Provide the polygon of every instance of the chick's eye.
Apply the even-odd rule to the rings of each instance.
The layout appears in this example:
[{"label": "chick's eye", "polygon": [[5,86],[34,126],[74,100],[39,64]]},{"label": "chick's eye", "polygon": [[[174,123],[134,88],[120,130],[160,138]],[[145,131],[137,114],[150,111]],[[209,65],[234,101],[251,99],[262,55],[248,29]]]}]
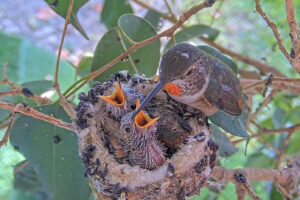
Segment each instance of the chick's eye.
[{"label": "chick's eye", "polygon": [[126,128],[125,129],[126,132],[130,132],[130,128],[128,127]]},{"label": "chick's eye", "polygon": [[192,74],[193,69],[190,69],[186,74],[186,76],[188,76]]},{"label": "chick's eye", "polygon": [[136,107],[136,104],[133,104],[130,106],[133,111]]}]

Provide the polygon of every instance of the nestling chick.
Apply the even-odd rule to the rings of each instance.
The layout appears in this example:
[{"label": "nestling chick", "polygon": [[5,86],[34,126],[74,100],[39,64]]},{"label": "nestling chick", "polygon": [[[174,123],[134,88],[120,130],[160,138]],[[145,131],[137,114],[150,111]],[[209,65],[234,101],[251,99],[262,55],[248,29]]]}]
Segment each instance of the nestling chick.
[{"label": "nestling chick", "polygon": [[117,81],[116,89],[111,95],[107,96],[100,96],[100,99],[105,100],[103,101],[107,102],[106,109],[106,113],[110,113],[110,116],[115,120],[120,121],[123,116],[127,113],[133,111],[136,107],[136,100],[138,99],[142,99],[145,97],[140,92],[134,89],[126,87],[122,87],[119,81]]},{"label": "nestling chick", "polygon": [[[146,112],[142,111],[138,113],[133,122],[131,119],[132,112],[127,114],[121,119],[120,133],[122,137],[121,144],[124,150],[128,156],[128,159],[131,165],[137,165],[141,167],[149,170],[154,169],[163,164],[165,160],[164,149],[163,145],[157,140],[157,128],[158,124],[157,122],[158,118],[151,119]],[[140,102],[141,101],[137,100],[136,106],[137,108],[140,106]]]}]

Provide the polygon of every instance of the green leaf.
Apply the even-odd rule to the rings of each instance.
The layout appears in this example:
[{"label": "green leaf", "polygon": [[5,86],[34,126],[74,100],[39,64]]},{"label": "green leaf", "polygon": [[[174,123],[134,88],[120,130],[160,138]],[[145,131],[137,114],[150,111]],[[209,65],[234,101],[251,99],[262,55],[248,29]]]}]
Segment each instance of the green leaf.
[{"label": "green leaf", "polygon": [[[28,164],[18,172],[15,174],[14,179],[14,189],[18,189],[27,195],[35,199],[50,199],[50,197],[47,193],[43,188],[39,177],[31,164]],[[15,166],[15,170],[22,166],[26,161],[24,161]]]},{"label": "green leaf", "polygon": [[[26,116],[22,116],[17,119],[11,133],[10,139],[13,146],[17,146],[27,159],[34,168],[38,175],[45,190],[50,193],[52,198],[56,200],[60,200],[71,199],[75,200],[88,199],[90,192],[88,181],[83,175],[84,171],[82,162],[78,154],[77,138],[74,133],[39,120]],[[37,107],[38,110],[49,115],[52,114],[57,118],[66,121],[70,121],[70,119],[58,104],[54,104]],[[54,143],[54,137],[59,138],[60,143]]]},{"label": "green leaf", "polygon": [[[109,69],[104,72],[99,76],[95,79],[103,82],[108,81],[111,75],[116,72],[122,70],[127,70],[131,73],[136,73],[134,66],[139,73],[143,73],[147,76],[153,76],[157,69],[159,63],[160,55],[160,42],[159,40],[137,50],[130,55],[130,60],[127,60],[119,62]],[[102,67],[111,61],[115,58],[119,56],[130,46],[128,42],[120,33],[117,28],[113,28],[106,32],[99,42],[94,53],[91,70],[95,71]],[[146,21],[133,15],[126,14],[120,18],[119,23],[123,28],[123,33],[127,33],[125,35],[135,41],[140,41],[152,36],[156,35],[154,28]],[[124,26],[129,26],[125,28]]]},{"label": "green leaf", "polygon": [[[0,148],[0,199],[9,199],[8,196],[11,190],[13,189],[14,169],[13,167],[24,160],[24,156],[14,149],[14,147],[8,141],[8,144]],[[3,130],[0,130],[0,140],[2,139],[5,133],[5,129],[1,129]]]},{"label": "green leaf", "polygon": [[146,16],[143,18],[146,20],[157,30],[158,29],[161,17],[162,17],[160,13],[159,13],[154,10],[150,9],[151,10],[147,11]]},{"label": "green leaf", "polygon": [[273,124],[275,125],[275,128],[280,128],[284,126],[286,118],[286,114],[283,109],[282,109],[278,107],[277,107],[272,117]]},{"label": "green leaf", "polygon": [[[51,81],[46,81],[42,80],[44,81],[32,81],[21,84],[20,86],[23,87],[29,88],[34,94],[39,95],[47,91],[52,88],[53,82]],[[0,98],[1,101],[3,101],[16,104],[26,102],[29,106],[33,107],[38,105],[37,102],[36,102],[29,98],[23,96],[19,96],[17,95],[15,96],[7,96]],[[0,109],[0,121],[4,120],[6,118],[10,115],[11,112],[8,110]],[[8,87],[5,88],[1,89],[0,88],[0,92],[6,91],[10,91],[12,89]]]},{"label": "green leaf", "polygon": [[26,82],[20,85],[24,88],[28,88],[36,95],[40,95],[45,92],[50,90],[53,89],[53,82],[51,81],[41,80],[43,81],[34,81]]},{"label": "green leaf", "polygon": [[117,26],[118,22],[118,19],[124,14],[129,13],[133,13],[133,11],[130,5],[127,0],[105,0],[104,2],[103,9],[101,15],[101,22],[105,24],[108,29]]},{"label": "green leaf", "polygon": [[254,153],[248,156],[247,157],[247,161],[245,166],[255,168],[273,168],[274,164],[275,164],[274,159],[273,159],[268,156],[267,156],[261,152],[256,152],[258,153]]},{"label": "green leaf", "polygon": [[[9,79],[16,84],[20,84],[26,82],[32,81],[49,80],[53,80],[55,71],[56,59],[55,55],[41,48],[36,47],[35,45],[27,40],[12,36],[4,34],[0,32],[0,63],[8,62],[7,74]],[[75,75],[75,69],[68,63],[64,61],[60,61],[59,78],[59,83],[62,90],[66,89],[68,87],[73,83],[70,80],[70,76],[72,79]],[[1,63],[0,68],[0,79],[3,80],[2,70],[3,72],[3,66]]]},{"label": "green leaf", "polygon": [[10,110],[0,109],[0,121],[2,121],[6,119],[10,114],[12,112],[8,111]]},{"label": "green leaf", "polygon": [[[156,35],[156,31],[151,24],[144,19],[131,14],[126,14],[119,18],[118,25],[122,34],[125,36],[126,40],[122,40],[125,44],[127,50],[131,45],[128,41],[129,39],[135,42],[139,42],[149,38]],[[132,64],[136,66],[138,72],[145,74],[147,76],[152,76],[155,74],[159,64],[160,56],[160,48],[161,44],[159,39],[150,44],[143,47],[131,54],[130,56],[133,62]]]},{"label": "green leaf", "polygon": [[[51,81],[41,80],[43,81],[34,81],[26,82],[20,85],[21,87],[25,87],[30,89],[34,94],[39,95],[51,89],[53,84],[53,82]],[[21,96],[6,96],[1,98],[0,99],[2,101],[3,101],[16,104],[25,102],[28,103],[29,106],[36,106],[37,104],[38,103],[29,98]],[[0,121],[4,120],[4,119],[10,115],[10,111],[8,110],[6,110],[0,109]],[[0,92],[6,91],[10,91],[12,89],[8,87],[5,88],[1,89],[0,88]]]},{"label": "green leaf", "polygon": [[228,138],[223,131],[219,129],[216,125],[212,124],[211,126],[212,132],[212,136],[213,138],[219,146],[219,152],[220,156],[224,157],[228,157],[232,155],[233,154],[238,151],[238,148],[237,148],[230,142]]},{"label": "green leaf", "polygon": [[274,184],[273,183],[272,188],[270,195],[270,200],[283,200],[284,198],[284,196],[279,192]]},{"label": "green leaf", "polygon": [[[121,44],[119,35],[117,29],[118,28],[114,28],[109,30],[109,31],[105,33],[99,42],[94,53],[94,57],[93,57],[91,70],[94,71],[98,70],[100,68],[111,61],[115,58],[119,56],[123,53],[123,48]],[[113,73],[118,71],[127,69],[129,72],[134,73],[134,71],[129,62],[129,61],[125,62],[119,62],[117,63],[111,68],[102,73],[100,76],[96,77],[96,80],[98,80],[102,82],[108,81],[110,77]]]},{"label": "green leaf", "polygon": [[229,58],[217,50],[211,47],[205,45],[202,45],[198,46],[199,49],[206,52],[207,53],[216,58],[220,60],[224,63],[227,64],[237,75],[238,70],[237,65]]},{"label": "green leaf", "polygon": [[[74,2],[70,19],[71,24],[87,39],[89,39],[87,35],[79,22],[78,17],[77,19],[77,14],[78,10],[89,0],[74,0]],[[66,18],[70,0],[45,0],[52,10],[53,10],[58,14],[64,18]]]},{"label": "green leaf", "polygon": [[238,117],[232,116],[220,110],[218,112],[208,117],[214,124],[220,127],[227,132],[237,136],[249,139],[249,136],[246,130],[245,126],[246,120],[244,119],[248,118],[244,116],[248,115],[248,113],[244,112]]},{"label": "green leaf", "polygon": [[[300,130],[299,130],[295,132],[292,136],[289,142],[289,144],[287,150],[287,154],[294,154],[299,152],[300,151],[300,147],[299,143],[300,139]],[[299,120],[299,117],[298,118]]]},{"label": "green leaf", "polygon": [[18,189],[15,189],[11,190],[8,197],[2,199],[11,200],[50,200],[50,198],[47,198],[47,196],[41,194],[40,196],[33,194],[29,192],[26,192]]},{"label": "green leaf", "polygon": [[[188,27],[187,27],[179,31],[175,34],[175,37],[176,43],[184,42],[192,39],[198,37],[203,36],[207,36],[208,39],[213,41],[218,36],[219,32],[219,31],[206,25],[198,24]],[[169,41],[166,46],[165,49],[168,49],[172,44],[172,40],[169,40]]]},{"label": "green leaf", "polygon": [[82,77],[83,77],[91,73],[91,68],[93,57],[91,56],[86,56],[82,58],[79,63],[77,67],[78,69],[78,75]]}]

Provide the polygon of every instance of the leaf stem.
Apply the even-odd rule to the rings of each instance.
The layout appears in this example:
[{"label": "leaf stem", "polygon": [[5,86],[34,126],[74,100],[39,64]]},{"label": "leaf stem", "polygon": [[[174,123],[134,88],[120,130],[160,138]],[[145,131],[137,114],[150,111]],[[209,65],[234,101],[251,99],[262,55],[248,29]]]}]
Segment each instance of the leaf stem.
[{"label": "leaf stem", "polygon": [[[120,39],[120,42],[122,46],[124,51],[127,51],[128,50],[122,36],[124,36],[126,40],[127,39],[128,40],[129,39],[127,35],[122,32],[124,31],[120,30],[122,29],[118,27],[118,35]],[[132,59],[131,55],[129,53],[128,58],[129,60],[133,69],[134,69],[135,73],[139,73],[137,68],[135,64]],[[132,43],[130,42],[132,41],[134,44],[134,40],[133,42],[132,40],[128,42]]]}]

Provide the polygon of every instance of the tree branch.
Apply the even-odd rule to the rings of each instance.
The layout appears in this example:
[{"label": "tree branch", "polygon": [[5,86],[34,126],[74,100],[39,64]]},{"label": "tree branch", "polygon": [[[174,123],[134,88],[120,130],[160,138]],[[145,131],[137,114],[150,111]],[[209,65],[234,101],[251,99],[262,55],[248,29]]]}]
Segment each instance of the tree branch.
[{"label": "tree branch", "polygon": [[95,71],[88,75],[88,77],[85,77],[78,81],[78,83],[83,82],[68,94],[65,96],[68,97],[73,94],[78,90],[84,85],[88,83],[89,81],[103,73],[103,72],[107,70],[117,63],[123,58],[140,48],[153,42],[163,37],[172,37],[175,31],[180,27],[193,15],[199,11],[205,8],[211,7],[213,5],[214,1],[215,0],[207,0],[197,5],[193,6],[191,9],[185,12],[181,15],[179,19],[173,26],[166,30],[154,36],[144,40],[140,42],[133,43],[131,47],[126,51],[119,56],[117,57],[107,64],[103,66],[99,69]]},{"label": "tree branch", "polygon": [[237,194],[238,200],[244,200],[247,194],[249,194],[250,195],[252,199],[257,200],[261,200],[261,198],[256,194],[252,188],[250,183],[246,176],[243,172],[244,171],[240,171],[236,170],[238,171],[234,174],[236,188],[236,192]]},{"label": "tree branch", "polygon": [[16,118],[15,114],[16,115],[14,110],[13,109],[11,119],[5,132],[4,136],[0,142],[0,147],[3,145],[7,145],[8,139],[12,128],[14,123],[15,123]]},{"label": "tree branch", "polygon": [[[273,77],[272,80],[272,82],[267,86],[273,89],[280,90],[289,90],[295,93],[300,93],[300,79],[289,78]],[[266,83],[267,83],[268,79],[263,80],[247,79],[242,79],[240,80],[246,94],[257,94],[257,91],[263,91],[264,88]]]},{"label": "tree branch", "polygon": [[280,152],[276,161],[275,169],[279,169],[283,155],[284,155],[288,145],[291,137],[294,132],[289,132],[287,137],[285,139],[282,145]]},{"label": "tree branch", "polygon": [[[262,74],[266,74],[271,73],[274,75],[284,77],[284,75],[279,71],[275,68],[260,61],[237,53],[223,47],[211,41],[206,38],[202,37],[200,37],[201,40],[211,46],[217,49],[223,53],[228,55],[243,62],[247,64],[252,65],[258,69]],[[137,3],[147,9],[151,9],[155,10],[155,8],[153,8],[150,6],[138,0],[131,0]],[[174,23],[178,22],[172,17],[168,15],[166,15],[158,11],[157,12],[159,13],[166,19]],[[222,2],[219,4],[222,5]]]},{"label": "tree branch", "polygon": [[286,58],[288,60],[291,62],[291,59],[285,48],[282,43],[282,41],[280,37],[280,35],[275,24],[272,22],[270,20],[266,15],[266,14],[262,9],[260,5],[260,0],[255,0],[256,5],[256,9],[257,11],[268,25],[272,30],[275,37],[279,46],[279,48]]},{"label": "tree branch", "polygon": [[294,7],[293,0],[285,0],[286,11],[288,24],[289,25],[290,33],[292,44],[293,47],[292,47],[290,55],[291,61],[292,66],[295,68],[298,73],[300,73],[300,42],[298,39],[298,32],[300,31],[294,14]]},{"label": "tree branch", "polygon": [[3,79],[4,80],[0,81],[0,85],[4,84],[8,84],[12,89],[14,89],[18,88],[17,85],[12,82],[8,79],[7,72],[7,67],[8,63],[6,62],[4,62],[3,65]]},{"label": "tree branch", "polygon": [[25,94],[22,88],[9,80],[7,74],[7,67],[8,63],[6,62],[4,63],[3,64],[3,79],[0,83],[0,85],[3,84],[7,84],[13,89],[10,91],[4,92],[0,92],[0,97],[9,96],[13,96],[18,95],[25,96],[32,99],[37,102],[41,104],[49,104],[53,102],[50,99],[41,97],[32,93],[31,91]]},{"label": "tree branch", "polygon": [[49,123],[62,128],[73,131],[71,124],[65,122],[54,117],[47,115],[36,110],[32,108],[25,106],[22,104],[16,104],[18,105],[8,103],[1,101],[0,102],[0,108],[1,108],[13,111],[11,112],[16,112],[41,120]]},{"label": "tree branch", "polygon": [[266,74],[271,73],[276,76],[285,77],[282,73],[275,68],[260,61],[244,55],[239,54],[221,46],[206,38],[202,37],[200,37],[201,40],[207,44],[217,49],[221,52],[231,57],[241,61],[245,63],[253,66],[259,70],[262,74]]},{"label": "tree branch", "polygon": [[293,192],[297,189],[298,179],[300,175],[300,155],[298,155],[298,156],[291,164],[288,168],[285,168],[281,170],[271,169],[246,168],[242,169],[226,169],[222,167],[216,166],[213,171],[211,175],[211,177],[218,181],[228,182],[228,181],[232,182],[236,181],[235,176],[235,174],[239,173],[243,173],[247,179],[247,180],[252,181],[271,181],[285,188],[288,192]]},{"label": "tree branch", "polygon": [[16,174],[29,164],[29,161],[25,161],[27,162],[24,162],[21,166],[14,170],[14,174]]},{"label": "tree branch", "polygon": [[272,101],[273,97],[279,92],[277,91],[272,91],[268,96],[268,97],[264,99],[262,103],[259,104],[259,106],[254,113],[250,113],[250,117],[249,115],[248,120],[250,122],[256,118],[256,117],[263,108]]}]

